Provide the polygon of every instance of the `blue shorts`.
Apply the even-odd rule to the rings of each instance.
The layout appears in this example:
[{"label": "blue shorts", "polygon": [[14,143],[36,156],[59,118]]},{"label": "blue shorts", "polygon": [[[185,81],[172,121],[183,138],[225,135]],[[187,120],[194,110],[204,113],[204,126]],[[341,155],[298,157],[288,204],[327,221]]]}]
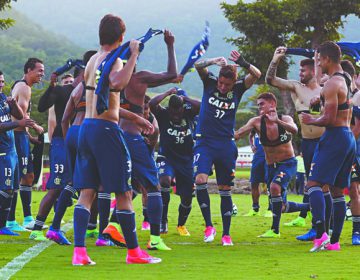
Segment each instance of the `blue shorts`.
[{"label": "blue shorts", "polygon": [[33,161],[30,148],[30,143],[28,134],[24,131],[14,131],[15,141],[16,150],[18,157],[19,170],[19,174],[20,178],[23,178],[26,174],[33,173]]},{"label": "blue shorts", "polygon": [[46,186],[48,190],[49,189],[63,189],[69,181],[69,169],[66,160],[65,145],[63,137],[53,137],[51,141],[49,153],[50,163],[50,176]]},{"label": "blue shorts", "polygon": [[334,127],[330,128],[327,128],[325,132],[320,139],[314,155],[309,176],[309,180],[317,182],[321,184],[327,184],[331,186],[335,186],[340,188],[344,188],[350,186],[350,176],[352,165],[354,161],[356,150],[356,143],[352,131],[347,127]]},{"label": "blue shorts", "polygon": [[191,158],[188,162],[173,160],[171,160],[163,156],[159,155],[156,161],[160,178],[162,177],[169,176],[171,179],[176,178],[176,194],[183,196],[192,196],[194,184],[193,175],[193,163]]},{"label": "blue shorts", "polygon": [[69,128],[69,129],[66,136],[65,142],[66,160],[68,168],[69,180],[70,181],[66,183],[71,183],[72,181],[73,174],[75,169],[76,157],[78,146],[78,138],[80,127],[79,125],[74,125]]},{"label": "blue shorts", "polygon": [[250,182],[254,184],[262,183],[266,183],[267,181],[267,177],[268,169],[265,157],[260,157],[258,158],[254,157],[252,161],[251,171],[250,178]]},{"label": "blue shorts", "polygon": [[320,138],[310,139],[304,139],[304,137],[301,141],[301,149],[303,156],[304,165],[305,169],[305,173],[307,177],[308,178],[314,153],[318,143],[320,140]]},{"label": "blue shorts", "polygon": [[286,202],[286,194],[287,188],[291,180],[295,175],[296,177],[297,167],[297,161],[295,157],[283,161],[269,165],[268,166],[268,177],[267,186],[269,191],[271,183],[274,183],[280,186],[282,190],[282,197],[284,202]]},{"label": "blue shorts", "polygon": [[155,161],[153,157],[152,158],[152,153],[149,149],[142,136],[137,134],[131,134],[124,132],[124,138],[126,143],[129,150],[131,160],[132,168],[132,172],[131,176],[139,182],[144,188],[152,187],[156,188],[159,184],[157,169]]},{"label": "blue shorts", "polygon": [[78,149],[75,168],[74,179],[74,187],[77,189],[94,189],[98,190],[101,185],[105,193],[123,193],[131,190],[130,180],[131,168],[131,163],[129,153],[123,137],[122,131],[117,124],[106,120],[96,119],[85,119],[83,123],[80,127],[78,143]]},{"label": "blue shorts", "polygon": [[15,150],[10,150],[10,151],[2,153],[0,153],[0,190],[5,191],[5,190],[18,189],[19,185],[18,175],[18,161],[17,154]]},{"label": "blue shorts", "polygon": [[214,163],[216,173],[217,183],[219,185],[233,186],[234,184],[236,161],[238,155],[238,151],[235,142],[232,140],[220,140],[206,139],[202,138],[197,140],[194,149],[194,175],[196,176],[203,173],[208,175]]}]

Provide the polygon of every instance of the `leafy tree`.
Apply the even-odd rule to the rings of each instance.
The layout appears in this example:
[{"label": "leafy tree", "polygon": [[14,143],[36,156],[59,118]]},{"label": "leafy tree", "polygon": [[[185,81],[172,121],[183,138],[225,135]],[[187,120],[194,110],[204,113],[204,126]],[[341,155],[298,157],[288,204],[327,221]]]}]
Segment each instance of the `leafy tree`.
[{"label": "leafy tree", "polygon": [[[0,30],[4,30],[8,28],[13,25],[14,21],[14,20],[10,18],[6,18],[2,19],[0,17]],[[11,0],[0,0],[0,11],[2,11],[6,9],[11,8],[10,4]],[[14,0],[15,2],[17,1],[15,0]]]}]

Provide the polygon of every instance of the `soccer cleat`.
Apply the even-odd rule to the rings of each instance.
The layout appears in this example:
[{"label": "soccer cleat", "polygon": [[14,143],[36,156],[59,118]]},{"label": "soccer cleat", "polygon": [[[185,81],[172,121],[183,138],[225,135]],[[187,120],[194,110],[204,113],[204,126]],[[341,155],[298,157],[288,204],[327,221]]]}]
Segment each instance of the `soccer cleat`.
[{"label": "soccer cleat", "polygon": [[9,230],[13,231],[22,232],[26,232],[27,230],[23,227],[19,225],[16,221],[8,221],[6,222],[6,226]]},{"label": "soccer cleat", "polygon": [[285,226],[298,227],[304,227],[306,226],[306,222],[305,219],[299,216],[295,219],[287,223],[284,223]]},{"label": "soccer cleat", "polygon": [[330,240],[326,232],[325,231],[321,237],[322,238],[316,239],[316,237],[313,241],[313,246],[310,250],[310,252],[317,252],[323,250],[325,247],[330,241]]},{"label": "soccer cleat", "polygon": [[258,236],[260,238],[280,238],[280,233],[276,233],[271,229],[270,229],[263,234]]},{"label": "soccer cleat", "polygon": [[224,235],[222,238],[222,245],[225,246],[233,246],[232,240],[230,236],[231,235]]},{"label": "soccer cleat", "polygon": [[360,245],[360,233],[357,232],[353,234],[352,237],[352,245]]},{"label": "soccer cleat", "polygon": [[144,221],[142,222],[142,226],[141,230],[144,231],[149,231],[150,229],[150,223],[146,221]]},{"label": "soccer cleat", "polygon": [[111,240],[112,242],[118,246],[122,247],[126,247],[126,243],[124,238],[119,231],[116,226],[112,223],[111,223],[104,229],[102,235],[106,238]]},{"label": "soccer cleat", "polygon": [[29,236],[29,239],[37,241],[46,241],[47,239],[44,235],[42,231],[34,230],[33,230]]},{"label": "soccer cleat", "polygon": [[86,232],[86,237],[89,238],[98,238],[99,232],[97,229],[93,229],[91,230],[87,229]]},{"label": "soccer cleat", "polygon": [[182,236],[190,236],[190,234],[185,225],[181,226],[177,226],[177,230],[181,237]]},{"label": "soccer cleat", "polygon": [[258,210],[257,213],[254,209],[250,209],[252,210],[248,210],[250,211],[242,216],[247,217],[259,216],[260,214]]},{"label": "soccer cleat", "polygon": [[77,266],[91,265],[95,265],[96,263],[91,260],[87,254],[86,247],[75,247],[74,249],[72,261],[72,265]]},{"label": "soccer cleat", "polygon": [[273,214],[271,210],[267,210],[264,214],[264,217],[268,218],[272,218],[273,216]]},{"label": "soccer cleat", "polygon": [[302,235],[296,237],[297,240],[302,241],[313,241],[316,237],[316,230],[312,228],[308,231],[308,232]]},{"label": "soccer cleat", "polygon": [[46,238],[55,242],[60,245],[71,245],[71,243],[66,237],[63,232],[59,230],[54,230],[51,225],[46,235]]},{"label": "soccer cleat", "polygon": [[147,245],[147,249],[150,250],[156,250],[167,251],[172,249],[168,247],[160,237],[161,236],[155,236],[151,235],[150,238],[150,240]]},{"label": "soccer cleat", "polygon": [[15,236],[17,236],[21,235],[13,231],[6,227],[2,227],[1,229],[0,227],[0,235],[4,235]]},{"label": "soccer cleat", "polygon": [[134,249],[131,251],[136,250],[136,253],[130,253],[130,250],[128,251],[126,259],[126,263],[129,264],[151,264],[160,263],[161,261],[161,259],[149,255],[146,251],[142,250],[138,247],[137,249]]},{"label": "soccer cleat", "polygon": [[333,244],[330,243],[326,244],[324,249],[328,251],[340,251],[340,244],[341,243],[337,242]]},{"label": "soccer cleat", "polygon": [[208,243],[213,241],[215,237],[216,233],[216,231],[214,227],[210,226],[208,226],[204,231],[204,242]]},{"label": "soccer cleat", "polygon": [[96,241],[95,245],[100,247],[105,246],[114,246],[115,244],[110,240],[104,239],[106,238],[99,237]]},{"label": "soccer cleat", "polygon": [[167,234],[168,232],[168,223],[166,222],[161,222],[160,227],[160,234]]},{"label": "soccer cleat", "polygon": [[34,228],[35,222],[34,218],[31,216],[27,216],[23,218],[25,219],[24,220],[22,225],[25,229],[32,230]]}]

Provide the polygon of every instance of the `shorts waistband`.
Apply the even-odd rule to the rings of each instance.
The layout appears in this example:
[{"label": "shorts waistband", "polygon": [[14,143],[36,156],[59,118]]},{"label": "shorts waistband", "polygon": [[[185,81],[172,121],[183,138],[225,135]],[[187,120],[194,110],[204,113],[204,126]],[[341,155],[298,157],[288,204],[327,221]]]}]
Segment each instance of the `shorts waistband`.
[{"label": "shorts waistband", "polygon": [[326,127],[326,131],[338,131],[336,130],[341,131],[347,131],[351,132],[351,131],[350,127],[344,126],[340,126],[338,127]]},{"label": "shorts waistband", "polygon": [[118,125],[119,124],[114,123],[114,122],[102,119],[89,118],[85,118],[83,122],[84,126],[86,124],[91,124],[100,125],[98,124],[105,126],[105,125],[111,128],[120,129]]},{"label": "shorts waistband", "polygon": [[320,137],[316,138],[303,138],[300,140],[305,141],[318,142],[320,139]]},{"label": "shorts waistband", "polygon": [[291,158],[286,159],[280,162],[276,162],[271,164],[268,164],[268,167],[272,167],[277,168],[277,166],[279,166],[283,164],[286,164],[293,161],[296,161],[296,158],[295,157],[291,157]]}]

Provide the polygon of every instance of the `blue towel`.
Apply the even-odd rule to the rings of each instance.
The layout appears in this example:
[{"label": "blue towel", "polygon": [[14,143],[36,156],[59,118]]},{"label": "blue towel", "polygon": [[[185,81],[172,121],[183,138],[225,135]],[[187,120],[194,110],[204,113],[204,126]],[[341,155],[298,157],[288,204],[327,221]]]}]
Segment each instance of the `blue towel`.
[{"label": "blue towel", "polygon": [[75,66],[80,68],[85,69],[85,65],[84,65],[82,60],[78,59],[68,59],[65,65],[62,66],[56,69],[55,72],[58,76],[63,74],[64,73],[68,71],[73,67]]},{"label": "blue towel", "polygon": [[312,49],[295,48],[294,48],[288,48],[287,47],[286,54],[293,55],[306,56],[304,57],[312,58],[314,55],[314,50]]},{"label": "blue towel", "polygon": [[195,45],[190,54],[186,63],[179,74],[184,75],[192,68],[193,68],[194,63],[201,57],[203,56],[208,48],[209,44],[209,40],[210,32],[209,22],[206,22],[206,24],[204,32],[201,41]]},{"label": "blue towel", "polygon": [[[118,57],[124,60],[128,60],[131,55],[129,44],[130,45],[129,41],[110,52],[106,57],[101,63],[98,68],[96,74],[96,78],[97,86],[95,92],[98,96],[96,108],[99,115],[108,109],[109,90],[109,75],[111,71],[112,67]],[[139,45],[140,53],[143,49],[145,43],[153,37],[164,32],[161,30],[155,30],[150,28],[145,35],[137,39],[140,41],[140,47]]]}]

